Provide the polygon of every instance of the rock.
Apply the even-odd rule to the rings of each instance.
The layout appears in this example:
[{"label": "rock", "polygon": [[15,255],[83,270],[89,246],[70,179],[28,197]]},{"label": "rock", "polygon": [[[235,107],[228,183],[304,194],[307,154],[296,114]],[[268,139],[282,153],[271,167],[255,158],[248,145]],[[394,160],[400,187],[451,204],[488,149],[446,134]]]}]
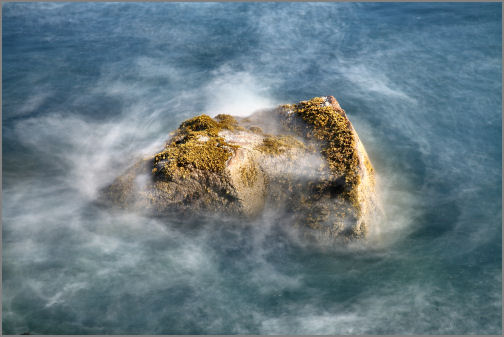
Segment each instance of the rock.
[{"label": "rock", "polygon": [[304,229],[318,237],[360,238],[366,235],[369,221],[375,215],[376,203],[374,171],[364,147],[344,111],[333,96],[315,98],[295,104],[257,112],[246,118],[236,118],[229,115],[218,115],[214,119],[203,114],[183,122],[170,139],[163,150],[149,158],[138,161],[104,190],[104,197],[113,204],[135,209],[141,209],[160,216],[178,213],[195,215],[208,212],[248,218],[256,217],[268,207],[290,214],[289,221],[292,226]]}]

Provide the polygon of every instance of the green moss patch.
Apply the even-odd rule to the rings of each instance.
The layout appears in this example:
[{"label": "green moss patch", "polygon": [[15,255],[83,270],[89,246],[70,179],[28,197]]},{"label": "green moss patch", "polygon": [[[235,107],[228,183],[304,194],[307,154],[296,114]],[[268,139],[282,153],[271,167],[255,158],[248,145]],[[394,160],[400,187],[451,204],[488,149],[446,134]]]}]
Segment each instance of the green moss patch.
[{"label": "green moss patch", "polygon": [[201,115],[190,119],[182,123],[172,139],[165,147],[165,149],[154,156],[152,173],[157,177],[171,180],[176,176],[184,178],[189,176],[190,169],[196,169],[214,172],[221,172],[225,169],[227,160],[232,156],[232,153],[236,146],[229,144],[222,137],[218,136],[219,132],[224,129],[232,130],[237,126],[237,122],[232,116],[226,115],[218,115],[215,120],[206,115]]},{"label": "green moss patch", "polygon": [[325,105],[325,99],[316,97],[308,101],[303,101],[295,105],[283,106],[282,108],[291,110],[295,115],[305,122],[310,127],[306,129],[298,129],[295,131],[301,132],[308,139],[316,139],[322,143],[322,148],[321,153],[327,161],[331,170],[335,177],[345,176],[346,191],[345,195],[350,202],[358,209],[357,190],[356,188],[360,181],[359,170],[358,166],[359,162],[356,147],[356,142],[349,122],[345,116],[341,114],[331,105]]},{"label": "green moss patch", "polygon": [[245,165],[240,168],[239,173],[240,173],[240,177],[244,185],[248,187],[252,187],[257,178],[258,172],[257,173],[257,168],[253,165],[247,166]]},{"label": "green moss patch", "polygon": [[254,133],[262,135],[263,134],[264,134],[263,130],[259,127],[255,126],[251,126],[250,128],[249,126],[249,130]]},{"label": "green moss patch", "polygon": [[295,148],[305,148],[304,144],[295,138],[287,135],[275,136],[267,135],[263,140],[262,144],[258,145],[256,149],[264,153],[275,155],[285,153],[286,149]]}]

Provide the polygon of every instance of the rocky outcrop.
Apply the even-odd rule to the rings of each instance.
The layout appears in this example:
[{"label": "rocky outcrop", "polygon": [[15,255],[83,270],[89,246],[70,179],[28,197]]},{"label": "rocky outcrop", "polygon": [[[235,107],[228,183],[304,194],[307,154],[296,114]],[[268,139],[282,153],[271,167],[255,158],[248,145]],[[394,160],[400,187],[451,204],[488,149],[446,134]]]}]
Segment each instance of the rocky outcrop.
[{"label": "rocky outcrop", "polygon": [[267,206],[289,214],[290,225],[303,229],[319,237],[359,238],[366,236],[369,220],[375,215],[376,203],[374,171],[365,149],[347,116],[333,96],[316,98],[291,105],[284,105],[272,110],[260,111],[246,118],[236,118],[229,115],[219,115],[214,118],[205,115],[197,116],[182,123],[159,153],[136,163],[104,190],[104,198],[118,206],[145,210],[156,215],[217,213],[248,218],[258,216]]}]

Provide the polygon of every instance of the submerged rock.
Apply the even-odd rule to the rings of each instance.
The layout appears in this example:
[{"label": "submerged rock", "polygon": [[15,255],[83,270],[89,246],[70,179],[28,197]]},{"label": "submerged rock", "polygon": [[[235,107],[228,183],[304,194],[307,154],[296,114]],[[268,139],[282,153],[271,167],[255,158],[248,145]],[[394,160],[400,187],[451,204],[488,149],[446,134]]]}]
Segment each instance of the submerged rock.
[{"label": "submerged rock", "polygon": [[265,208],[270,207],[290,214],[289,223],[319,237],[359,238],[366,235],[369,221],[374,215],[376,204],[374,171],[365,149],[347,116],[334,97],[330,95],[258,112],[246,118],[236,118],[229,115],[218,115],[214,118],[204,115],[192,118],[182,123],[159,153],[136,163],[104,190],[104,197],[116,205],[130,208],[146,210],[156,215],[168,215],[174,212],[191,215],[209,212],[249,218],[259,215]]}]

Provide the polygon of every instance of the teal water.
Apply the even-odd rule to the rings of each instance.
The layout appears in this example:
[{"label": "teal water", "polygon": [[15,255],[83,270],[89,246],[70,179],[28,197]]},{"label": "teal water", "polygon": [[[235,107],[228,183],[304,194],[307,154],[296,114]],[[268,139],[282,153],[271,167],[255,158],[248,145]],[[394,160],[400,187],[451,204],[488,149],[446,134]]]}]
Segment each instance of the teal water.
[{"label": "teal water", "polygon": [[[501,334],[502,300],[502,176],[502,102],[501,3],[7,3],[2,6],[3,55],[2,72],[2,213],[3,255],[2,327],[6,334],[273,334]],[[257,109],[324,95],[336,96],[358,132],[378,173],[380,196],[387,217],[375,226],[369,240],[346,247],[312,247],[277,229],[270,213],[248,227],[220,218],[189,231],[181,219],[152,219],[136,214],[92,206],[99,189],[109,183],[140,153],[153,153],[183,120],[198,113],[231,113],[245,115]]]}]

